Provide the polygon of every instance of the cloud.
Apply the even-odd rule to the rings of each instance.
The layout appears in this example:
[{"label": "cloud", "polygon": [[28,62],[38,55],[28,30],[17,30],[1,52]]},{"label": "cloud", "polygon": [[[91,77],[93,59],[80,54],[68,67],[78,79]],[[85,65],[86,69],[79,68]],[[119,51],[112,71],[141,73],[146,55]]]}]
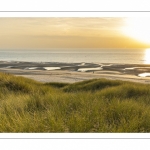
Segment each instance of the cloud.
[{"label": "cloud", "polygon": [[121,32],[121,28],[124,26],[124,22],[126,18],[87,18],[89,17],[81,18],[56,18],[51,18],[0,18],[0,47],[20,47],[31,48],[29,47],[35,48],[42,47],[46,48],[57,47],[61,48],[62,47],[72,47],[70,48],[76,47],[80,48],[84,47],[89,48],[93,47],[97,48],[104,47],[108,48],[121,47],[127,46],[128,47],[132,47],[138,45],[138,44],[130,39],[125,37]]},{"label": "cloud", "polygon": [[103,36],[110,34],[115,34],[117,35],[121,26],[123,26],[123,24],[124,18],[75,18],[56,18],[52,17],[54,18],[0,18],[0,31],[2,35],[7,34],[7,35],[11,34],[18,35],[16,34],[33,35],[40,35],[45,34],[55,36],[59,35],[74,36],[87,36],[91,35],[92,36],[96,35]]}]

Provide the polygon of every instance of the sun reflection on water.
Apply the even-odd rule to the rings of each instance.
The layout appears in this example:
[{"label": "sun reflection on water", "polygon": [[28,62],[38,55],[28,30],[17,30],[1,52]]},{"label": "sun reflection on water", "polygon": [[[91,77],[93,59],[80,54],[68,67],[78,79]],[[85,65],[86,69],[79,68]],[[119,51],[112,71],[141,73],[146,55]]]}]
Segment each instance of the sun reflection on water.
[{"label": "sun reflection on water", "polygon": [[145,57],[144,58],[145,62],[143,63],[148,64],[150,64],[150,48],[149,48],[145,50]]}]

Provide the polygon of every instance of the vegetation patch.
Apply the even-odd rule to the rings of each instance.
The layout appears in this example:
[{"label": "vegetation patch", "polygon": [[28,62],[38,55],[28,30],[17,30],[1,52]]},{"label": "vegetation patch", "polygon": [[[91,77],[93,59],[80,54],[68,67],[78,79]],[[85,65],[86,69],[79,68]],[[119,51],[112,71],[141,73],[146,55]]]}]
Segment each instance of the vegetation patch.
[{"label": "vegetation patch", "polygon": [[70,84],[68,83],[61,83],[53,82],[51,83],[45,83],[45,85],[57,88],[61,88],[66,86]]},{"label": "vegetation patch", "polygon": [[94,91],[101,90],[105,88],[117,86],[121,84],[121,82],[119,81],[113,81],[105,79],[93,79],[95,80],[90,80],[82,82],[71,84],[63,89],[65,92],[70,92],[85,91]]},{"label": "vegetation patch", "polygon": [[0,132],[44,132],[65,133],[63,132],[82,133],[88,132],[105,133],[125,133],[137,133],[150,132],[150,85],[122,81],[101,79],[88,80],[86,81],[71,84],[63,83],[40,83],[33,80],[21,77],[16,77],[12,75],[8,74],[0,73]]}]

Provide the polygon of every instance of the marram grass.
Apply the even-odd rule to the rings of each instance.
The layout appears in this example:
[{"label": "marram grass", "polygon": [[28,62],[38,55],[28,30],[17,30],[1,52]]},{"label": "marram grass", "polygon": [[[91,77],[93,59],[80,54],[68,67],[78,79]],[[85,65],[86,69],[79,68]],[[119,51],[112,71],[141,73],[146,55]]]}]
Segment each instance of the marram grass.
[{"label": "marram grass", "polygon": [[117,81],[102,79],[97,79],[80,82],[72,84],[60,83],[48,83],[44,84],[28,79],[21,77],[17,77],[8,74],[0,73],[0,132],[30,132],[41,132],[45,133],[50,132],[64,132],[62,133],[71,132],[82,133],[93,132],[102,133],[131,132],[150,132],[150,85],[121,81]]}]

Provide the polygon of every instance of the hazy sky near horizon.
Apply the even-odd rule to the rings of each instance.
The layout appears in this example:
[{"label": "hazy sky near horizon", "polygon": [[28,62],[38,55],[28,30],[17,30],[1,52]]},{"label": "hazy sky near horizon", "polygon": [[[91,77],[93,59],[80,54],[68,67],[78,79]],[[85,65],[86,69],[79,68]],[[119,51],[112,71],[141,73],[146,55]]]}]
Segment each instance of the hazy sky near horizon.
[{"label": "hazy sky near horizon", "polygon": [[[144,48],[149,47],[150,43],[148,43],[138,40],[132,36],[124,33],[125,29],[129,29],[126,23],[127,18],[112,18],[114,17],[108,18],[81,18],[76,18],[0,18],[0,49],[10,49],[43,48]],[[130,30],[127,31],[131,33]]]}]

